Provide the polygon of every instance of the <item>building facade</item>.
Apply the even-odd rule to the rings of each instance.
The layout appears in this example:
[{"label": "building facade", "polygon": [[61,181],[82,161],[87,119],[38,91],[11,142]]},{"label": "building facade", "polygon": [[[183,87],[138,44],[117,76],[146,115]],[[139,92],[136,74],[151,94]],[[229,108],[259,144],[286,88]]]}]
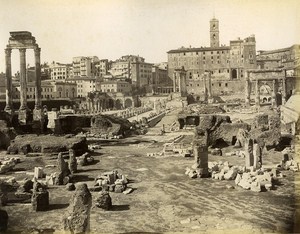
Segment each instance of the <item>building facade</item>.
[{"label": "building facade", "polygon": [[127,56],[123,56],[119,59],[113,62],[111,68],[109,72],[114,78],[121,79],[126,79],[130,81],[133,85],[139,88],[145,87],[146,86],[150,84],[152,79],[152,64],[150,63],[146,63],[144,58],[143,58],[139,56],[129,55],[125,55]]},{"label": "building facade", "polygon": [[[68,82],[57,81],[43,80],[41,82],[41,99],[44,100],[65,99],[76,98],[77,96],[77,89],[76,84]],[[34,101],[35,97],[35,82],[28,82],[27,85],[27,99],[30,101]],[[15,81],[14,80],[13,85],[12,94],[14,101],[18,101],[20,98],[20,83]]]},{"label": "building facade", "polygon": [[72,61],[73,69],[73,76],[84,76],[88,77],[92,76],[96,76],[97,71],[96,70],[96,65],[99,61],[99,58],[96,56],[90,56],[86,57],[84,56],[80,56],[78,57],[73,57],[73,63]]},{"label": "building facade", "polygon": [[179,49],[168,51],[168,76],[172,79],[175,69],[180,69],[183,67],[187,72],[187,89],[188,93],[199,94],[203,94],[204,83],[204,74],[206,70],[211,72],[212,91],[214,95],[218,95],[233,92],[243,87],[243,83],[247,70],[257,68],[256,59],[256,45],[255,36],[253,35],[242,40],[240,38],[230,41],[230,46],[220,45],[219,37],[219,21],[214,18],[210,22],[210,47],[191,48],[191,47],[187,48],[183,47]]},{"label": "building facade", "polygon": [[116,93],[118,92],[126,95],[130,95],[130,94],[132,90],[132,85],[129,83],[128,82],[115,80],[116,81],[111,80],[113,81],[109,81],[101,82],[100,85],[100,92],[111,93]]},{"label": "building facade", "polygon": [[58,80],[63,81],[67,79],[68,79],[73,76],[72,71],[72,64],[53,63],[52,63],[50,66],[51,76],[51,80]]},{"label": "building facade", "polygon": [[288,71],[288,75],[294,75],[295,69],[300,63],[300,46],[299,44],[295,44],[290,47],[273,50],[265,51],[262,50],[258,51],[257,59],[258,67],[261,69],[275,69],[280,68],[284,69]]},{"label": "building facade", "polygon": [[99,60],[100,61],[94,63],[95,65],[95,76],[100,77],[102,77],[109,74],[108,70],[109,71],[111,69],[112,61],[110,61],[107,59],[103,59]]},{"label": "building facade", "polygon": [[70,82],[76,84],[77,88],[77,97],[86,97],[89,92],[97,91],[96,90],[96,79],[95,77],[75,76],[67,80]]}]

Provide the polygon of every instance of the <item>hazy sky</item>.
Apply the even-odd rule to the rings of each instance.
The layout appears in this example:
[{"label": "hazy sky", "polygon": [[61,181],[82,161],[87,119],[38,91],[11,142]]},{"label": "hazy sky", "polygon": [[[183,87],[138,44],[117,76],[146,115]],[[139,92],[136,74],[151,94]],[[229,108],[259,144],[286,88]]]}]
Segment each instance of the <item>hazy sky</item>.
[{"label": "hazy sky", "polygon": [[[5,71],[4,50],[7,44],[10,31],[30,31],[36,38],[37,42],[41,48],[41,61],[70,63],[73,56],[90,56],[95,55],[101,58],[106,58],[114,60],[124,55],[129,54],[139,55],[143,57],[149,62],[158,62],[167,61],[167,50],[176,49],[182,46],[190,47],[209,46],[209,21],[214,15],[220,22],[220,43],[228,45],[229,41],[238,37],[244,38],[252,34],[256,35],[257,49],[273,49],[287,47],[300,42],[300,0],[294,0],[148,0],[0,0],[0,57],[0,72]],[[13,71],[19,70],[19,53],[16,49],[12,51]],[[27,62],[33,64],[33,51],[28,49],[27,56]]]}]

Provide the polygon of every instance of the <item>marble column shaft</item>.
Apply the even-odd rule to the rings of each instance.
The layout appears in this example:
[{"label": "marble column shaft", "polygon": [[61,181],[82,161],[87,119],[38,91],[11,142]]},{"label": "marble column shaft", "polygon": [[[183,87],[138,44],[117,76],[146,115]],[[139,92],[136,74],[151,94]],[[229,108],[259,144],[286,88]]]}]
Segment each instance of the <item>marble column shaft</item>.
[{"label": "marble column shaft", "polygon": [[37,47],[37,48],[34,49],[35,61],[35,109],[41,109],[41,72],[40,57],[40,53],[41,49]]},{"label": "marble column shaft", "polygon": [[256,83],[255,92],[255,105],[259,107],[260,105],[260,99],[259,86],[259,82],[257,78],[255,82]]},{"label": "marble column shaft", "polygon": [[26,73],[26,49],[19,49],[20,53],[20,110],[28,109],[27,108],[27,90]]},{"label": "marble column shaft", "polygon": [[208,97],[211,98],[212,97],[211,82],[211,72],[208,72]]},{"label": "marble column shaft", "polygon": [[5,111],[11,111],[12,109],[12,80],[11,63],[11,51],[13,51],[9,48],[6,48],[5,51],[5,57],[6,75],[6,102]]},{"label": "marble column shaft", "polygon": [[176,74],[174,71],[173,78],[173,92],[174,92],[178,91],[176,89]]},{"label": "marble column shaft", "polygon": [[273,85],[272,98],[271,96],[272,100],[272,105],[273,107],[277,107],[277,104],[276,95],[278,87],[277,88],[278,85],[276,80],[273,80]]},{"label": "marble column shaft", "polygon": [[246,105],[250,105],[250,97],[251,89],[249,76],[249,72],[247,72],[247,76],[245,82],[245,103]]},{"label": "marble column shaft", "polygon": [[282,80],[282,104],[284,105],[286,102],[286,80],[284,77]]}]

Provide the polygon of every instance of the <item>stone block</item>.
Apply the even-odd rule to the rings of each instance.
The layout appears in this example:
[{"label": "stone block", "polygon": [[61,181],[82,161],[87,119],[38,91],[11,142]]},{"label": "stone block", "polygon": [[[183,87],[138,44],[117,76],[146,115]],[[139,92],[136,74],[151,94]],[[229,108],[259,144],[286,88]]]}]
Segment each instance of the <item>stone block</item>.
[{"label": "stone block", "polygon": [[125,186],[120,184],[117,184],[115,187],[115,192],[117,193],[121,193],[125,190]]},{"label": "stone block", "polygon": [[251,185],[251,189],[250,187],[251,191],[257,192],[261,192],[261,184],[258,182],[252,182]]},{"label": "stone block", "polygon": [[0,210],[0,233],[5,232],[7,231],[8,223],[8,215],[6,211],[4,210]]},{"label": "stone block", "polygon": [[233,169],[230,169],[224,176],[225,179],[228,180],[234,180],[235,179],[237,175],[237,171]]},{"label": "stone block", "polygon": [[47,191],[34,191],[32,195],[31,201],[33,210],[36,211],[44,211],[48,210],[49,206],[49,192]]},{"label": "stone block", "polygon": [[35,167],[34,170],[34,178],[39,179],[39,178],[43,178],[44,174],[43,169],[42,167]]},{"label": "stone block", "polygon": [[103,191],[99,193],[99,196],[96,201],[96,206],[105,210],[110,210],[112,207],[112,200],[109,194],[109,192],[105,191]]}]

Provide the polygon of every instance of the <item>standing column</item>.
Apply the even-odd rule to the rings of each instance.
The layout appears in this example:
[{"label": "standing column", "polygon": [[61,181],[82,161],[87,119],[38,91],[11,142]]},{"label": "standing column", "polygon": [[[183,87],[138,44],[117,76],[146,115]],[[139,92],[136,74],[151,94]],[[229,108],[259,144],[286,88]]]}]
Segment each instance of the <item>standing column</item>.
[{"label": "standing column", "polygon": [[26,110],[27,108],[27,90],[26,73],[26,49],[19,49],[20,53],[20,110]]},{"label": "standing column", "polygon": [[286,80],[284,77],[282,80],[282,104],[283,106],[286,102]]},{"label": "standing column", "polygon": [[211,73],[209,70],[208,75],[208,98],[211,98],[212,97],[211,82]]},{"label": "standing column", "polygon": [[203,84],[204,88],[204,99],[206,102],[207,98],[207,92],[206,79],[206,74],[204,74],[203,78],[203,82],[204,86]]},{"label": "standing column", "polygon": [[174,71],[173,76],[173,92],[175,93],[177,91],[176,88],[176,74]]},{"label": "standing column", "polygon": [[273,85],[272,98],[271,96],[272,100],[272,107],[277,107],[276,92],[277,94],[277,84],[276,80],[273,80]]},{"label": "standing column", "polygon": [[256,81],[255,94],[255,103],[256,107],[259,107],[260,105],[260,99],[259,86],[259,82],[257,78],[256,80],[255,83]]},{"label": "standing column", "polygon": [[37,46],[34,50],[35,60],[35,109],[41,109],[41,74],[40,57],[40,53],[41,49],[38,47]]},{"label": "standing column", "polygon": [[9,48],[6,48],[5,51],[5,57],[6,75],[6,105],[4,110],[11,113],[12,109],[12,83],[11,66],[11,51],[13,51]]},{"label": "standing column", "polygon": [[247,72],[247,76],[245,82],[245,102],[246,106],[250,106],[250,97],[251,89],[249,76],[249,72]]}]

